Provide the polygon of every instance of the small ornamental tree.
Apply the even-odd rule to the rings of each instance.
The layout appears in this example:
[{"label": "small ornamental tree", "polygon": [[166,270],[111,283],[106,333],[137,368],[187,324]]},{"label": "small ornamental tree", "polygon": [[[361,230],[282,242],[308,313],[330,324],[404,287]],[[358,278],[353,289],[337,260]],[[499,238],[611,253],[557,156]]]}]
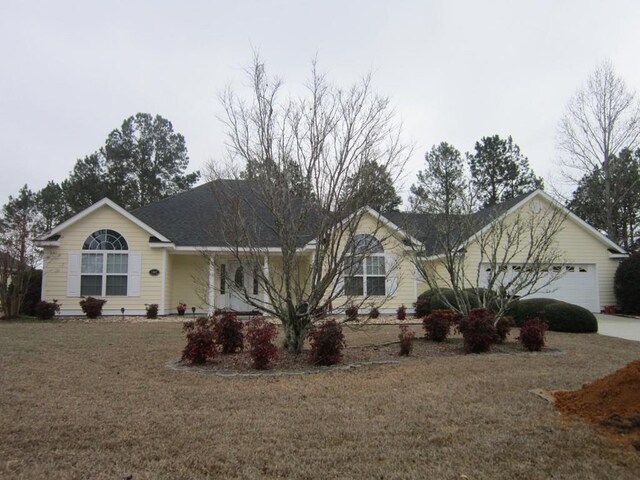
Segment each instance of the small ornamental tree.
[{"label": "small ornamental tree", "polygon": [[434,310],[427,316],[423,319],[423,327],[425,331],[425,339],[432,341],[441,342],[445,340],[449,334],[451,326],[454,322],[455,316],[452,311],[444,309],[437,310]]},{"label": "small ornamental tree", "polygon": [[309,360],[312,364],[319,365],[332,365],[340,362],[342,358],[342,348],[346,345],[341,325],[334,320],[330,320],[315,327],[309,332],[308,337],[310,342],[311,348]]},{"label": "small ornamental tree", "polygon": [[205,363],[207,359],[215,358],[217,351],[215,340],[215,334],[212,327],[213,327],[211,320],[205,317],[200,317],[194,321],[185,322],[183,326],[183,331],[186,332],[187,344],[183,350],[182,359],[190,362],[194,364],[201,364]]},{"label": "small ornamental tree", "polygon": [[640,252],[637,252],[620,263],[615,274],[614,286],[617,303],[623,313],[631,314],[635,315],[640,314]]},{"label": "small ornamental tree", "polygon": [[545,344],[545,334],[547,330],[547,324],[539,318],[535,317],[529,319],[521,325],[518,339],[525,348],[530,351],[541,351]]},{"label": "small ornamental tree", "polygon": [[253,362],[254,369],[263,370],[268,369],[270,362],[278,357],[278,349],[272,342],[277,335],[277,329],[275,325],[266,321],[264,317],[252,317],[247,324],[246,340],[249,346],[249,349]]},{"label": "small ornamental tree", "polygon": [[220,315],[212,317],[213,327],[216,337],[216,343],[220,346],[222,354],[230,354],[242,351],[244,347],[243,330],[243,323],[237,319],[237,315],[233,312],[225,312]]},{"label": "small ornamental tree", "polygon": [[481,308],[477,308],[471,310],[468,314],[463,316],[458,325],[458,330],[462,333],[464,342],[464,348],[466,353],[480,353],[488,351],[493,343],[497,342],[499,339],[494,322],[495,315],[487,309]]},{"label": "small ornamental tree", "polygon": [[83,312],[89,319],[94,319],[102,315],[102,309],[107,300],[97,299],[90,296],[82,299],[79,303]]}]

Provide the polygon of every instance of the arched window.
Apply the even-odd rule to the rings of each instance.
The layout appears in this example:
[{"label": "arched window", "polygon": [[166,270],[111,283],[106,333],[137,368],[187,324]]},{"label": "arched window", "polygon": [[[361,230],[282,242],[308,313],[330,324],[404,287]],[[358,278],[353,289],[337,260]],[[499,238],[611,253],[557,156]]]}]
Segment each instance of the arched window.
[{"label": "arched window", "polygon": [[115,231],[105,229],[94,232],[88,236],[83,245],[83,250],[81,262],[81,271],[80,292],[82,296],[126,296],[128,283],[128,256],[128,244],[122,235]]},{"label": "arched window", "polygon": [[356,234],[351,239],[347,247],[348,248],[347,267],[344,279],[344,294],[348,296],[385,296],[386,273],[384,249],[381,242],[372,235],[364,234]]}]

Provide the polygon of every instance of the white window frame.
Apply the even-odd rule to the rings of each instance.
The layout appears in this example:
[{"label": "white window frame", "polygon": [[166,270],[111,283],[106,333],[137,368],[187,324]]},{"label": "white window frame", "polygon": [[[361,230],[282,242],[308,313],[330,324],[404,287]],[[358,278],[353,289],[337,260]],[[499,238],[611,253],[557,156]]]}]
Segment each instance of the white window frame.
[{"label": "white window frame", "polygon": [[[387,295],[387,263],[383,245],[380,241],[370,234],[364,234],[375,239],[380,246],[383,252],[370,253],[362,256],[360,265],[361,273],[351,274],[349,271],[345,272],[344,279],[344,292],[345,296],[361,296],[366,297],[370,296],[383,297]],[[367,278],[383,278],[383,292],[373,295],[369,294],[367,286]],[[362,295],[347,293],[347,283],[349,278],[360,278],[362,282]],[[367,267],[369,264],[369,260],[373,258],[379,258],[382,262],[377,264],[382,267],[383,273],[379,274],[371,274],[367,273]],[[347,256],[346,262],[350,262],[351,256]]]},{"label": "white window frame", "polygon": [[[102,276],[102,282],[100,297],[122,297],[128,295],[128,291],[130,279],[129,264],[129,250],[82,250],[82,255],[90,254],[93,255],[102,255],[102,273],[89,273],[82,272],[82,258],[81,256],[80,291],[81,295],[83,295],[82,290],[82,277],[89,276]],[[127,288],[125,289],[125,293],[116,295],[107,295],[107,276],[123,276],[127,278]],[[107,273],[107,255],[124,255],[126,257],[127,273]]]}]

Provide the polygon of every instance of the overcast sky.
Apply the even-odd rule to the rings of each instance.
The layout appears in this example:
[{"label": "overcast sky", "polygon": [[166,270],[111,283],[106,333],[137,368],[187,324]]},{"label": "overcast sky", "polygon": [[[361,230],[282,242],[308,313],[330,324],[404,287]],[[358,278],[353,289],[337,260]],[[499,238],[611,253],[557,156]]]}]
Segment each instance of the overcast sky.
[{"label": "overcast sky", "polygon": [[405,185],[405,191],[423,164],[424,152],[434,144],[447,140],[463,152],[472,150],[474,142],[487,134],[512,135],[537,173],[549,180],[557,173],[556,126],[570,97],[599,63],[608,58],[633,91],[640,87],[640,1],[456,1],[239,1],[28,1],[0,1],[0,136],[1,154],[0,203],[26,183],[36,191],[50,180],[63,181],[77,159],[98,150],[111,130],[121,125],[123,119],[140,111],[163,115],[186,139],[193,171],[221,157],[225,145],[217,94],[227,85],[242,86],[243,68],[251,62],[253,48],[259,49],[271,72],[282,76],[288,85],[297,86],[308,78],[310,59],[317,54],[322,68],[335,83],[348,85],[372,70],[376,91],[389,96],[404,124],[405,137],[416,145]]}]

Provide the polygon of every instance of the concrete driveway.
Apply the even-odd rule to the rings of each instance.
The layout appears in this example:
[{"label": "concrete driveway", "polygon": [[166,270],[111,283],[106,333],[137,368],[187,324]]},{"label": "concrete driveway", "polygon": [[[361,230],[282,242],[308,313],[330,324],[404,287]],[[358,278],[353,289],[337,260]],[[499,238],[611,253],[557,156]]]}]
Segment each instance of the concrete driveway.
[{"label": "concrete driveway", "polygon": [[602,335],[615,337],[632,340],[640,341],[640,318],[631,318],[612,315],[596,314],[595,315],[598,321],[598,333]]}]

